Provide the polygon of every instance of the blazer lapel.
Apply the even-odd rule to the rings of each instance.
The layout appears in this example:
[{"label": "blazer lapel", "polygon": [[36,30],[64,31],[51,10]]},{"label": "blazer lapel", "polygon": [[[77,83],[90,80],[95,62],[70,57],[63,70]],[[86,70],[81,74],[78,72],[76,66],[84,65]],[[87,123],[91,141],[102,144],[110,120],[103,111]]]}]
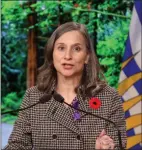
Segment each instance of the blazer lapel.
[{"label": "blazer lapel", "polygon": [[[84,110],[84,111],[88,112],[89,105],[88,98],[86,97],[82,97],[79,93],[77,97],[79,101],[79,109]],[[86,113],[82,112],[80,112],[81,116],[81,118],[87,115]]]},{"label": "blazer lapel", "polygon": [[53,99],[55,98],[52,98],[49,105],[51,105],[47,108],[46,115],[60,124],[61,124],[72,131],[78,134],[80,134],[79,130],[78,129],[75,125],[74,120],[72,118],[72,113],[71,115],[72,110],[68,107],[67,109],[64,105],[64,104],[58,102]]},{"label": "blazer lapel", "polygon": [[[102,96],[102,95],[101,91],[99,94],[94,96],[95,97],[99,99],[100,99],[101,103],[102,103],[100,107],[101,108],[96,109],[92,108],[89,106],[89,102],[90,98],[89,97],[83,98],[83,97],[79,95],[78,99],[79,99],[80,106],[79,107],[80,109],[93,114],[96,115],[101,116],[105,118],[107,118],[107,113],[103,113],[105,112],[104,108],[106,104],[105,98],[106,100],[107,96]],[[87,114],[82,112],[81,113],[81,118],[85,117]],[[94,116],[97,120],[103,120],[101,119],[100,119]],[[109,100],[109,97],[108,98]]]}]

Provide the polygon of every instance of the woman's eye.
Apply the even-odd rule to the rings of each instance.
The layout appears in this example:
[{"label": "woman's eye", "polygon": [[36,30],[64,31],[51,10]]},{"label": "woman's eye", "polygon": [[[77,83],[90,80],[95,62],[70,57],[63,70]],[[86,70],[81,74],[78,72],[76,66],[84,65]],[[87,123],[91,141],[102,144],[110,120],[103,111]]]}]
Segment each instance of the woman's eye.
[{"label": "woman's eye", "polygon": [[79,47],[75,47],[74,50],[76,51],[80,51],[82,49]]},{"label": "woman's eye", "polygon": [[58,50],[64,50],[64,47],[58,47]]}]

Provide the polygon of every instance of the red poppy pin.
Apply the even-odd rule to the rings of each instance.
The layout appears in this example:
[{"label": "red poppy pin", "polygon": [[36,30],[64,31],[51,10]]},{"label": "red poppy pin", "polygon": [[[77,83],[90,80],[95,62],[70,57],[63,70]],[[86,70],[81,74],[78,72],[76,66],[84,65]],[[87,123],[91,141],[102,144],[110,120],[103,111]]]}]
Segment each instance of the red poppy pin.
[{"label": "red poppy pin", "polygon": [[96,109],[100,108],[101,104],[101,103],[100,99],[93,97],[89,100],[89,104],[90,108]]}]

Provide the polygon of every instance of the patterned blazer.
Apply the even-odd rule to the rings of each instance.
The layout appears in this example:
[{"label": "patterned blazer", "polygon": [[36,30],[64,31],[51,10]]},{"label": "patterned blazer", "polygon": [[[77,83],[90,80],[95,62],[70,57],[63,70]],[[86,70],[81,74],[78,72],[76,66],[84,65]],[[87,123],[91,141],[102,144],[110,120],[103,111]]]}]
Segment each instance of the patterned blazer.
[{"label": "patterned blazer", "polygon": [[[74,111],[70,107],[66,107],[52,98],[44,104],[39,104],[30,109],[20,112],[17,120],[15,123],[13,131],[9,138],[7,146],[3,149],[8,150],[45,150],[43,149],[50,150],[95,150],[95,143],[96,139],[99,135],[102,130],[105,129],[108,135],[112,137],[115,143],[115,149],[119,149],[118,142],[117,132],[115,128],[110,124],[105,121],[92,116],[81,113],[81,119],[74,121],[72,115]],[[119,97],[117,93],[112,87],[106,86],[103,90],[94,96],[101,100],[101,107],[98,109],[93,109],[89,107],[89,98],[83,99],[83,96],[78,96],[79,103],[79,108],[88,112],[107,118],[111,120],[117,124],[121,132],[123,147],[127,146],[126,145],[126,127],[124,117],[124,113],[122,109],[122,105]],[[21,107],[26,107],[33,104],[38,101],[40,97],[42,97],[44,93],[39,91],[36,86],[27,90],[23,101]]]}]

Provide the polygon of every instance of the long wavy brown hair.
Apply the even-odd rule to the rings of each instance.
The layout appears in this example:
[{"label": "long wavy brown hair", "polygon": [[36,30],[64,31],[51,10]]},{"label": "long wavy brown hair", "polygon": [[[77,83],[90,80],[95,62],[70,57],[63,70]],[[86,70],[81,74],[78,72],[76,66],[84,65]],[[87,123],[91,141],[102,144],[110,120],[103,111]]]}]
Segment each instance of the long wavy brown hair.
[{"label": "long wavy brown hair", "polygon": [[94,95],[103,88],[106,84],[105,79],[102,72],[97,58],[95,52],[89,35],[85,26],[85,25],[73,22],[68,22],[58,27],[53,33],[49,39],[46,45],[45,50],[45,55],[44,64],[38,69],[37,86],[39,90],[45,92],[49,93],[54,84],[56,87],[57,79],[57,73],[54,67],[53,62],[53,52],[55,41],[61,36],[65,33],[73,30],[78,31],[82,34],[85,40],[88,53],[90,54],[89,60],[87,65],[84,65],[84,70],[82,76],[82,80],[81,78],[80,84],[75,90],[76,93],[81,92],[84,94]]}]

